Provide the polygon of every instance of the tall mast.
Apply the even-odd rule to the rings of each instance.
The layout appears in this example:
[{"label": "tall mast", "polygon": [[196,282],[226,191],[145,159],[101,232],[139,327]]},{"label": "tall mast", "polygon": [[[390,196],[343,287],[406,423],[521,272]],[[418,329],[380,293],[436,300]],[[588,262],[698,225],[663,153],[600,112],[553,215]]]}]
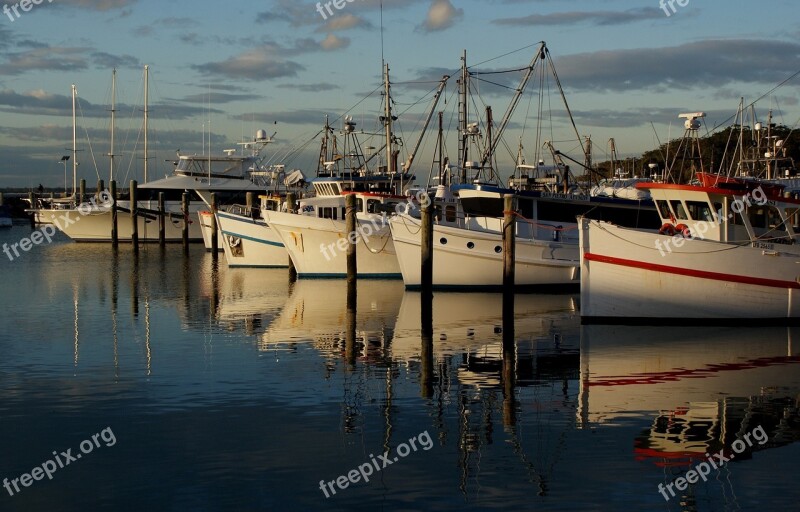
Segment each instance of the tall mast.
[{"label": "tall mast", "polygon": [[469,87],[468,85],[469,77],[466,58],[466,48],[462,56],[462,65],[461,78],[459,82],[459,155],[458,165],[461,171],[461,182],[466,183],[466,170],[465,166],[468,155],[467,135],[468,99]]},{"label": "tall mast", "polygon": [[143,180],[146,184],[148,180],[148,163],[149,157],[148,138],[149,116],[149,65],[145,65],[144,68],[144,155],[143,176]]},{"label": "tall mast", "polygon": [[115,147],[115,117],[116,111],[115,107],[116,95],[116,67],[112,71],[112,82],[111,105],[110,149],[109,158],[110,156],[110,174],[109,183],[114,180],[114,159],[115,155],[114,151]]},{"label": "tall mast", "polygon": [[395,174],[392,141],[392,116],[390,90],[389,72],[389,68],[388,64],[385,64],[385,124],[386,146],[387,170],[390,176]]},{"label": "tall mast", "polygon": [[76,102],[77,90],[75,84],[72,84],[71,88],[72,92],[72,120],[73,130],[72,145],[73,167],[73,189],[72,194],[75,199],[77,191],[76,189],[77,169],[78,164],[77,159],[77,143]]}]

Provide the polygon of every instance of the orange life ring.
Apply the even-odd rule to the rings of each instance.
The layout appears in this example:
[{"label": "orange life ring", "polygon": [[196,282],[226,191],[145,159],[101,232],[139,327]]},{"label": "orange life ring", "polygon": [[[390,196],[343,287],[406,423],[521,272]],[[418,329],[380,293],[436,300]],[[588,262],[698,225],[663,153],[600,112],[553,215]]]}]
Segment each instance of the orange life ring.
[{"label": "orange life ring", "polygon": [[686,224],[681,223],[676,226],[675,227],[676,232],[681,233],[684,238],[690,239],[692,238],[690,229],[689,228]]},{"label": "orange life ring", "polygon": [[659,234],[664,235],[671,236],[675,235],[676,231],[676,227],[669,223],[664,223],[659,230]]}]

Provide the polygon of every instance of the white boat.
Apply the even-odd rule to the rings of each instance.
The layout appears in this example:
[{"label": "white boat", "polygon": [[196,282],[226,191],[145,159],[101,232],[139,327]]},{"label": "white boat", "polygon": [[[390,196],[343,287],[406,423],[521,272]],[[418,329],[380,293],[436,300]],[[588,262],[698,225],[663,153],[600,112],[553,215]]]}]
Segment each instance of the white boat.
[{"label": "white boat", "polygon": [[345,216],[345,194],[352,193],[357,196],[357,237],[353,240],[356,245],[358,277],[399,278],[401,274],[385,212],[392,211],[406,200],[405,196],[352,191],[362,185],[393,181],[387,176],[382,177],[375,175],[365,180],[340,178],[319,178],[312,181],[318,196],[299,202],[299,213],[275,211],[263,211],[262,215],[268,224],[279,237],[290,257],[299,277],[345,277],[347,273],[346,249],[350,242],[347,236]]},{"label": "white boat", "polygon": [[280,210],[284,200],[280,197],[263,195],[260,198],[260,209],[253,209],[249,212],[246,206],[238,205],[232,205],[224,210],[218,211],[216,216],[221,242],[219,246],[224,252],[227,264],[231,267],[287,267],[289,263],[289,257],[279,235],[269,226],[263,218],[261,212]]},{"label": "white boat", "polygon": [[797,244],[800,229],[797,224],[800,201],[768,194],[755,183],[725,188],[653,183],[637,185],[650,191],[663,224],[660,231],[625,228],[610,223],[582,218],[580,222],[581,284],[581,313],[584,319],[613,319],[618,322],[648,319],[671,322],[684,322],[688,319],[765,319],[786,320],[800,317],[800,248]]},{"label": "white boat", "polygon": [[[357,139],[356,125],[351,116],[345,117],[342,131],[343,141],[341,150],[337,150],[338,142],[329,143],[328,136],[331,131],[326,121],[317,178],[311,181],[317,196],[300,201],[297,213],[286,211],[266,211],[261,213],[269,226],[277,233],[287,250],[299,277],[345,277],[347,273],[346,250],[351,243],[356,246],[358,277],[399,278],[401,274],[388,224],[387,213],[395,213],[400,205],[408,200],[407,194],[415,176],[407,171],[414,156],[398,172],[396,142],[392,135],[392,117],[388,65],[385,69],[385,114],[381,119],[384,125],[386,138],[386,165],[369,168],[369,162],[378,152],[368,158],[361,153],[362,143]],[[356,232],[351,238],[346,228],[345,195],[356,195]],[[328,148],[333,148],[329,157]]]},{"label": "white boat", "polygon": [[[441,288],[454,287],[501,287],[503,283],[503,264],[502,219],[487,217],[468,217],[456,225],[434,224],[433,286]],[[517,223],[515,281],[521,286],[577,284],[579,277],[577,240],[571,240],[568,234],[563,241],[556,242],[552,241],[553,226],[548,229],[548,238],[538,239],[529,224]],[[404,282],[409,289],[421,286],[421,221],[410,214],[402,213],[393,217],[390,221],[393,240]]]},{"label": "white boat", "polygon": [[[157,242],[159,234],[158,209],[159,192],[165,196],[165,210],[169,216],[165,222],[165,237],[168,242],[181,242],[184,222],[189,222],[189,241],[202,241],[202,234],[199,223],[195,221],[197,212],[210,206],[211,193],[215,193],[219,203],[237,202],[247,192],[257,193],[264,190],[264,186],[253,181],[249,175],[257,161],[254,156],[247,156],[227,154],[222,156],[180,155],[173,175],[138,186],[137,205],[140,213],[138,217],[138,235],[141,242]],[[110,203],[104,202],[69,210],[41,210],[40,214],[46,218],[58,219],[68,214],[73,222],[56,222],[55,225],[71,239],[78,242],[107,242],[111,240],[111,229],[112,219]],[[130,201],[122,199],[116,203],[121,210],[118,214],[118,236],[120,241],[129,241],[132,236],[132,224],[130,218]],[[181,201],[184,192],[190,192],[189,217],[184,220]]]}]

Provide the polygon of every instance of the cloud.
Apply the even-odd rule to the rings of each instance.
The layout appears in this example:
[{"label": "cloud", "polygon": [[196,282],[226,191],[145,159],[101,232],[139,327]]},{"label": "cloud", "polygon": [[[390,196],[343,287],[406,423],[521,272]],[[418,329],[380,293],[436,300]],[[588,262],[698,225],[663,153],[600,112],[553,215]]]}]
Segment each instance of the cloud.
[{"label": "cloud", "polygon": [[97,68],[132,68],[141,67],[139,60],[131,55],[115,55],[104,52],[98,52],[86,47],[55,47],[44,45],[39,45],[32,48],[18,52],[6,53],[5,62],[0,62],[0,75],[14,76],[33,71],[79,71],[89,69],[90,63]]},{"label": "cloud", "polygon": [[221,75],[232,78],[237,78],[249,80],[266,80],[296,76],[298,72],[306,69],[301,65],[295,62],[285,60],[276,55],[276,49],[274,45],[263,45],[257,48],[251,49],[227,60],[207,63],[198,65],[193,65],[192,68],[206,75]]},{"label": "cloud", "polygon": [[456,9],[449,0],[433,0],[424,23],[417,29],[423,32],[432,32],[445,30],[451,27],[454,23],[462,18],[464,13],[463,9]]},{"label": "cloud", "polygon": [[711,40],[699,41],[671,47],[629,49],[575,54],[553,59],[564,87],[575,90],[614,91],[648,90],[657,91],[698,89],[705,87],[720,87],[733,82],[776,84],[788,76],[786,62],[797,62],[800,57],[800,43],[772,40]]},{"label": "cloud", "polygon": [[316,33],[342,31],[358,28],[370,29],[374,27],[368,20],[352,14],[346,13],[330,19],[323,25],[316,29]]},{"label": "cloud", "polygon": [[340,89],[341,87],[334,84],[326,83],[316,83],[314,84],[283,84],[276,86],[279,88],[295,90],[297,91],[314,93]]},{"label": "cloud", "polygon": [[587,23],[599,26],[606,26],[627,24],[647,20],[664,19],[663,11],[654,7],[646,7],[644,8],[637,8],[619,12],[615,11],[577,11],[546,14],[533,14],[528,16],[513,18],[505,18],[493,20],[492,23],[501,25],[524,26],[557,26],[574,25],[582,23]]}]

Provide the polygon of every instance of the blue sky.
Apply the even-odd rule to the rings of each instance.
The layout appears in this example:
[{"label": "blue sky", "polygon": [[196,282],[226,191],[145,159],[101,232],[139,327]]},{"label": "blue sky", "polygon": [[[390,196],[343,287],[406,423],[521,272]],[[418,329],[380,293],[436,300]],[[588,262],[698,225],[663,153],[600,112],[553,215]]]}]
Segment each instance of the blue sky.
[{"label": "blue sky", "polygon": [[[136,143],[141,122],[142,65],[151,66],[153,175],[164,175],[177,148],[184,153],[203,152],[203,134],[210,120],[214,151],[230,148],[259,127],[278,134],[270,149],[275,159],[313,174],[319,145],[311,140],[329,113],[333,120],[348,110],[365,130],[377,130],[381,98],[379,93],[360,101],[379,86],[381,70],[380,0],[354,0],[323,19],[314,2],[289,0],[211,2],[207,0],[160,2],[153,0],[46,0],[23,13],[0,16],[0,186],[63,186],[63,167],[58,161],[71,144],[70,84],[76,83],[83,114],[79,120],[80,175],[92,184],[99,176],[107,179],[111,69],[118,68],[117,179],[141,178],[141,143]],[[412,146],[433,85],[444,71],[456,71],[463,48],[472,64],[489,61],[475,69],[511,69],[528,65],[538,41],[546,40],[581,135],[592,135],[596,160],[606,159],[608,138],[615,137],[620,153],[634,155],[658,145],[651,123],[661,140],[680,135],[679,112],[704,110],[709,128],[723,122],[736,111],[740,96],[752,101],[800,69],[800,33],[796,3],[789,0],[745,1],[695,0],[662,8],[657,0],[626,1],[496,0],[383,0],[384,54],[390,67],[405,146]],[[774,108],[776,121],[791,126],[798,122],[798,78],[757,103],[759,117]],[[520,135],[527,152],[532,153],[536,98],[525,95],[506,139],[515,149]],[[491,104],[499,120],[510,99],[508,91],[481,84],[482,104]],[[549,107],[556,121],[548,137],[563,142],[563,151],[573,152],[560,104]],[[417,174],[427,177],[432,141],[427,141],[418,160]],[[454,78],[446,89],[446,120],[454,114],[456,84]],[[518,81],[520,73],[495,80],[510,86]],[[456,155],[456,145],[449,139],[449,153]],[[306,148],[287,159],[291,148]],[[499,59],[494,58],[524,47],[530,47]]]}]

